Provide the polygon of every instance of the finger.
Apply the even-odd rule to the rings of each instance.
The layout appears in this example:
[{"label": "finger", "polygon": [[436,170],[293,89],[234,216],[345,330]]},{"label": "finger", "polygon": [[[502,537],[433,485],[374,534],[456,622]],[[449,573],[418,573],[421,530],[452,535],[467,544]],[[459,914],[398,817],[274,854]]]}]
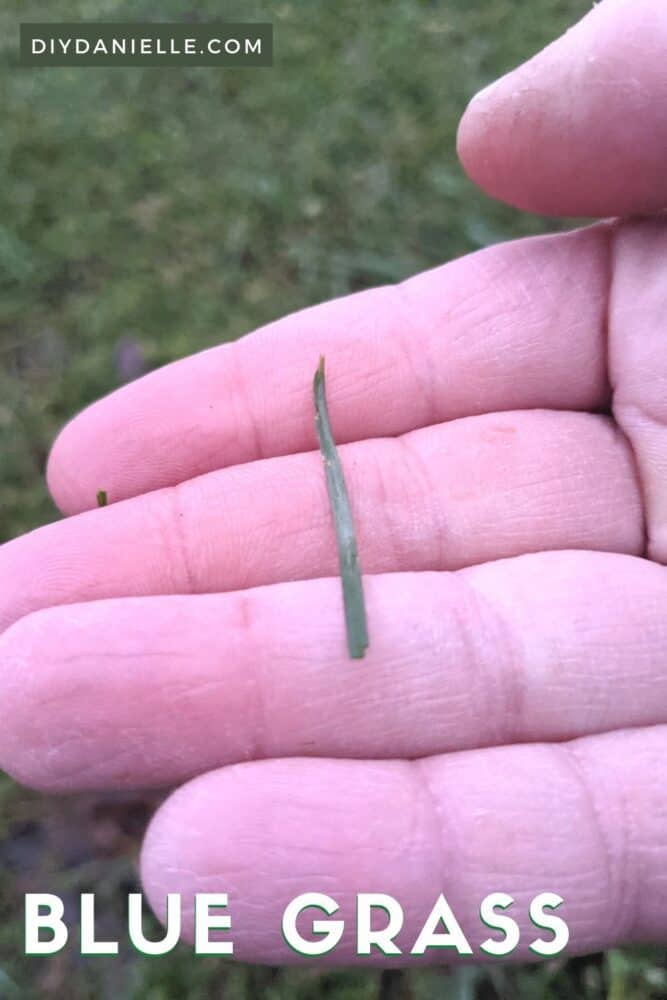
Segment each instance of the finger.
[{"label": "finger", "polygon": [[521,408],[595,409],[607,402],[604,333],[608,262],[608,232],[602,225],[579,232],[526,240],[489,249],[417,276],[398,286],[371,290],[300,312],[270,325],[248,337],[167,366],[101,400],[67,426],[54,445],[48,468],[49,487],[62,510],[69,514],[94,506],[97,491],[104,488],[112,501],[166,486],[223,466],[316,448],[311,385],[320,354],[326,356],[328,397],[337,442],[394,435],[469,414]]},{"label": "finger", "polygon": [[530,555],[448,574],[390,574],[364,579],[371,641],[365,661],[350,663],[345,652],[339,582],[331,579],[285,584],[232,594],[115,600],[51,609],[23,618],[0,639],[0,693],[5,721],[0,732],[0,762],[17,780],[53,791],[108,786],[152,786],[173,783],[225,763],[274,756],[412,757],[495,744],[566,739],[610,729],[667,722],[667,675],[665,671],[667,578],[664,569],[644,560],[612,554],[559,552]]},{"label": "finger", "polygon": [[664,563],[667,559],[667,354],[665,338],[665,318],[667,314],[667,219],[628,224],[620,230],[614,246],[614,279],[609,311],[609,363],[612,382],[614,415],[632,445],[639,469],[646,511],[647,551],[650,557]]},{"label": "finger", "polygon": [[[644,540],[641,504],[631,452],[608,418],[588,414],[529,411],[475,417],[417,431],[402,438],[356,442],[340,449],[350,494],[362,569],[365,573],[407,570],[447,569],[542,549],[580,548],[640,553]],[[117,596],[235,590],[288,580],[337,574],[335,541],[320,454],[308,453],[234,467],[46,527],[13,541],[0,550],[0,578],[7,581],[0,602],[0,627],[40,607]]]},{"label": "finger", "polygon": [[487,193],[527,211],[553,215],[594,216],[649,214],[667,208],[667,115],[667,75],[664,68],[667,33],[664,0],[607,0],[597,5],[572,29],[537,55],[477,95],[469,105],[459,125],[458,152],[467,174]]},{"label": "finger", "polygon": [[[570,954],[589,952],[636,939],[664,940],[667,928],[666,836],[667,790],[661,776],[667,745],[667,726],[608,734],[559,745],[520,745],[434,757],[412,763],[297,759],[243,764],[206,774],[180,789],[160,808],[149,829],[143,851],[142,868],[145,889],[157,913],[162,917],[166,892],[180,892],[185,911],[184,936],[192,938],[192,895],[200,891],[228,893],[234,956],[241,960],[282,964],[298,960],[281,935],[281,917],[287,903],[304,892],[324,892],[338,902],[346,932],[335,950],[319,960],[337,964],[456,960],[453,950],[431,949],[422,960],[408,954],[439,893],[444,893],[477,958],[485,958],[478,946],[491,935],[478,916],[481,901],[491,892],[508,892],[516,901],[510,913],[520,926],[522,940],[512,958],[535,958],[527,946],[537,938],[551,939],[551,933],[538,931],[528,920],[528,902],[540,892],[556,892],[564,901],[558,912],[570,927]],[[403,957],[359,959],[354,938],[355,894],[381,891],[399,900],[405,915],[404,929],[396,939]],[[308,916],[299,929],[308,937]]]}]

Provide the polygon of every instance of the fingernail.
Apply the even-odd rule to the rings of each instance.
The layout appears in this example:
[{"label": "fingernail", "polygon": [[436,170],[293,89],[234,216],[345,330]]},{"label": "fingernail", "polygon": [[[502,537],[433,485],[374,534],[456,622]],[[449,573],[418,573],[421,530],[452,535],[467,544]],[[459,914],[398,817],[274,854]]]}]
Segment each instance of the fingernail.
[{"label": "fingernail", "polygon": [[492,81],[492,82],[477,92],[471,99],[469,103],[472,104],[486,100],[495,90],[497,90],[502,79],[501,77],[500,79]]},{"label": "fingernail", "polygon": [[515,98],[520,92],[520,83],[522,79],[522,70],[527,64],[525,63],[513,68],[496,79],[483,88],[474,95],[469,103],[473,104],[485,102],[492,97],[498,97],[502,91],[506,96],[510,91]]}]

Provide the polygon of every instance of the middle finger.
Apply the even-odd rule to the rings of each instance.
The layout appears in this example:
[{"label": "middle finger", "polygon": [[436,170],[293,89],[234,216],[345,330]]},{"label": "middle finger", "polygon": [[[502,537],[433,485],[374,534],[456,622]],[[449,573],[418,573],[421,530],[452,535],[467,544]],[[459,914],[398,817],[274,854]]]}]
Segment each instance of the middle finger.
[{"label": "middle finger", "polygon": [[[417,430],[401,437],[355,442],[340,449],[353,509],[362,571],[367,574],[402,571],[449,570],[533,551],[570,548],[640,554],[644,543],[642,506],[629,445],[608,417],[581,413],[534,410],[475,416]],[[232,467],[47,526],[9,543],[0,552],[0,581],[5,581],[0,609],[0,628],[41,607],[110,597],[237,590],[285,581],[336,575],[337,556],[320,454],[309,452]]]}]

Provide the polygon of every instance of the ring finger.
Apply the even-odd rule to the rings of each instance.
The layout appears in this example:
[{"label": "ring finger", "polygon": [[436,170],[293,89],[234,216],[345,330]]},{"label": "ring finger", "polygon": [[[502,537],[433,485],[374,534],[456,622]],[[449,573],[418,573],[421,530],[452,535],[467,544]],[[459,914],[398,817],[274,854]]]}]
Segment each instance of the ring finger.
[{"label": "ring finger", "polygon": [[629,556],[584,552],[556,552],[528,555],[449,573],[391,574],[365,578],[371,645],[363,662],[346,659],[338,579],[283,584],[230,594],[119,599],[48,609],[23,618],[0,638],[0,691],[4,720],[0,733],[0,764],[23,782],[52,790],[108,786],[150,786],[171,783],[225,763],[272,756],[415,757],[494,744],[565,739],[616,728],[667,723],[667,675],[665,671],[667,571],[656,564]]}]

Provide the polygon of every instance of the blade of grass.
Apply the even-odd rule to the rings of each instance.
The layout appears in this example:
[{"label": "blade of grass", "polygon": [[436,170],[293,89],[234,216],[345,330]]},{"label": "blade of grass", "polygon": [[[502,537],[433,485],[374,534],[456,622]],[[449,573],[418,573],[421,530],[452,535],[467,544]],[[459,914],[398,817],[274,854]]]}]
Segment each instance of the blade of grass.
[{"label": "blade of grass", "polygon": [[350,506],[342,469],[331,430],[326,400],[325,373],[325,360],[321,357],[314,378],[313,387],[315,410],[315,423],[319,445],[323,457],[327,489],[330,502],[337,544],[344,606],[348,652],[350,657],[356,659],[363,658],[369,643],[362,582],[358,564],[356,541]]}]

